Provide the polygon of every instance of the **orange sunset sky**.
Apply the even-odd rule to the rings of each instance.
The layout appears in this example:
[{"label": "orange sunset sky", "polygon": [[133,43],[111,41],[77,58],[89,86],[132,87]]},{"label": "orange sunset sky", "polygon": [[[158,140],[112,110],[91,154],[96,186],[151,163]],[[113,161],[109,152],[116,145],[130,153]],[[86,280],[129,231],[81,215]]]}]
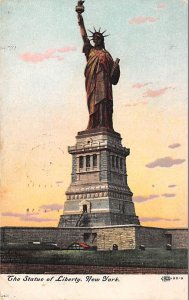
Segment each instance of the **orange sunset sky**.
[{"label": "orange sunset sky", "polygon": [[[75,144],[75,137],[78,131],[86,129],[88,118],[84,81],[85,58],[82,52],[82,42],[79,31],[75,10],[76,1],[56,0],[36,1],[4,1],[0,0],[2,26],[0,30],[1,44],[0,52],[1,62],[1,178],[1,226],[57,226],[65,198],[65,192],[71,181],[71,156],[67,152],[67,147]],[[122,135],[124,147],[130,148],[130,155],[127,159],[128,183],[133,193],[136,211],[142,225],[164,227],[187,227],[187,221],[187,29],[187,1],[181,0],[150,1],[142,0],[120,0],[86,1],[84,16],[86,28],[101,27],[111,35],[105,39],[106,48],[114,58],[119,57],[121,72],[120,82],[114,89],[114,129]]]}]

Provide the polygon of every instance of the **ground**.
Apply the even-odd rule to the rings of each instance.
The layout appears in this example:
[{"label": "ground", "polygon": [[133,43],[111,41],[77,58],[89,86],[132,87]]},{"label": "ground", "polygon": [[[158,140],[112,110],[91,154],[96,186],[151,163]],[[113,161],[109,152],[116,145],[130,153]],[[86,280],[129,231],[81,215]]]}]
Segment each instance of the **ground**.
[{"label": "ground", "polygon": [[66,272],[72,274],[80,272],[80,274],[91,273],[94,269],[97,274],[104,273],[131,273],[159,273],[163,274],[172,273],[186,273],[187,267],[187,249],[181,249],[166,250],[162,249],[150,249],[142,250],[134,249],[136,250],[112,251],[97,251],[75,250],[6,250],[2,251],[1,258],[1,273],[13,273],[18,269],[22,274],[26,268],[26,273],[34,272],[39,273],[51,272],[54,273]]}]

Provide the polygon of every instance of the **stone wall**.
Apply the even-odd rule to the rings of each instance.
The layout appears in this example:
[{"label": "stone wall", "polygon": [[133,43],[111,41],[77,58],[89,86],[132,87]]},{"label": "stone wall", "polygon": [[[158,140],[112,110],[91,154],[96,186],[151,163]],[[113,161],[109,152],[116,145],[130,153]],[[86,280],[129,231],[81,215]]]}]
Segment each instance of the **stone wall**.
[{"label": "stone wall", "polygon": [[148,248],[165,248],[167,243],[165,233],[164,235],[165,229],[161,228],[145,227],[140,226],[135,228],[136,232],[136,248],[139,248],[140,245],[143,245]]},{"label": "stone wall", "polygon": [[97,246],[98,250],[112,250],[113,245],[116,244],[118,245],[118,249],[121,250],[131,249],[135,249],[135,227],[124,227],[126,228],[118,227],[112,227],[110,228],[102,228],[98,230],[96,230],[97,232]]},{"label": "stone wall", "polygon": [[[5,227],[1,229],[2,243],[23,243],[40,241],[41,242],[50,242],[57,243],[60,248],[67,248],[71,244],[75,242],[84,242],[92,246],[97,246],[98,250],[112,250],[113,244],[117,244],[120,250],[129,249],[135,249],[135,231],[134,227],[121,228],[113,227],[91,228],[56,228],[24,227]],[[88,233],[88,239],[84,238],[84,233],[86,238],[86,233]]]},{"label": "stone wall", "polygon": [[172,245],[172,249],[181,248],[188,248],[188,230],[186,229],[171,229],[161,228],[151,227],[147,227],[139,226],[141,227],[136,227],[136,247],[139,247],[142,243],[145,247],[152,248],[166,248],[167,243]]},{"label": "stone wall", "polygon": [[57,243],[60,248],[66,248],[71,244],[75,242],[83,242],[84,231],[85,232],[91,231],[86,229],[84,230],[80,228],[72,228],[71,230],[68,228],[54,228],[48,227],[44,228],[38,227],[5,227],[1,229],[2,244],[3,243],[18,243],[37,242],[35,241],[44,242],[50,242]]},{"label": "stone wall", "polygon": [[188,246],[188,230],[186,229],[169,229],[165,231],[165,235],[171,235],[172,239],[171,237],[172,243],[171,241],[172,247],[173,249],[180,248],[187,248]]},{"label": "stone wall", "polygon": [[147,248],[165,248],[167,243],[169,243],[170,234],[172,238],[172,248],[187,248],[187,229],[170,229],[147,227],[133,225],[135,226],[107,226],[86,228],[78,227],[72,228],[64,227],[66,228],[38,227],[1,227],[1,240],[2,244],[11,243],[23,243],[40,241],[41,242],[50,242],[57,243],[60,248],[65,249],[71,244],[75,242],[84,242],[92,246],[97,246],[98,250],[112,250],[113,245],[117,244],[119,250],[133,249],[138,248],[142,244]]}]

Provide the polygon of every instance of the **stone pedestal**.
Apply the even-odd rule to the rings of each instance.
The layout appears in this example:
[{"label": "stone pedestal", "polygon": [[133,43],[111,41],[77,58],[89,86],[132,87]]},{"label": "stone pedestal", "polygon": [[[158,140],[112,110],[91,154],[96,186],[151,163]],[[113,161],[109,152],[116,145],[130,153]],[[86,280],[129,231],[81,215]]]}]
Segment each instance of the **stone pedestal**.
[{"label": "stone pedestal", "polygon": [[122,146],[120,134],[104,128],[88,130],[77,133],[75,146],[68,147],[68,151],[72,156],[72,165],[71,184],[66,192],[67,200],[65,201],[63,214],[60,218],[59,227],[88,227],[110,225],[140,224],[138,218],[135,213],[135,209],[132,199],[132,193],[127,184],[126,158],[129,154],[130,150]]}]

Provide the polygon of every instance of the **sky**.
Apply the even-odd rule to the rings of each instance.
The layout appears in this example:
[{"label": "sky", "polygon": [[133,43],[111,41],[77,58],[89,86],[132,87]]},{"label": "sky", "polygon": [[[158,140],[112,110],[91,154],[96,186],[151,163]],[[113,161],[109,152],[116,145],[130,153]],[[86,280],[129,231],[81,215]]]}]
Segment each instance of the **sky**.
[{"label": "sky", "polygon": [[[82,49],[82,41],[79,30],[75,8],[77,0],[0,0],[0,18],[1,22],[0,37],[1,80],[0,85],[1,109],[1,226],[57,226],[65,198],[65,192],[71,181],[71,156],[67,151],[67,147],[75,144],[75,137],[78,131],[85,130],[88,122],[88,115],[84,82],[84,70],[86,62]],[[142,225],[172,228],[182,228],[187,226],[187,70],[187,18],[188,2],[184,0],[118,0],[86,0],[83,16],[87,30],[102,27],[109,35],[105,41],[106,48],[114,59],[120,58],[121,77],[119,83],[113,88],[114,100],[114,129],[121,134],[123,145],[130,149],[130,155],[127,159],[128,183],[133,195],[136,211]]]}]

